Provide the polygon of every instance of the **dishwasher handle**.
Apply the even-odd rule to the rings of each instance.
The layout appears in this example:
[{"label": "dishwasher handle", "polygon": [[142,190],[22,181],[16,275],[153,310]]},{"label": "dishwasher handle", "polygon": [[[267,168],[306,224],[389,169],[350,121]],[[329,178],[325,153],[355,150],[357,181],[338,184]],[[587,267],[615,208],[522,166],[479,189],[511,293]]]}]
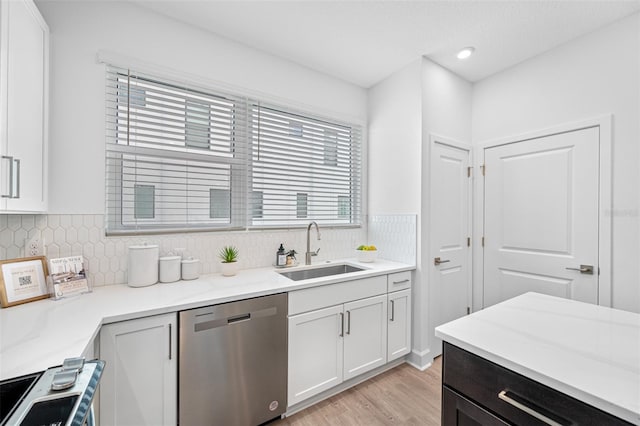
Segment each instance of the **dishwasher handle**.
[{"label": "dishwasher handle", "polygon": [[251,313],[245,313],[247,314],[243,314],[232,317],[227,318],[227,324],[231,324],[244,321],[247,321],[251,319]]},{"label": "dishwasher handle", "polygon": [[269,308],[263,309],[251,312],[247,312],[242,314],[230,316],[225,316],[211,320],[207,320],[194,324],[194,332],[198,332],[212,329],[227,326],[229,326],[243,322],[259,319],[259,318],[272,316],[277,314],[277,307],[271,307]]}]

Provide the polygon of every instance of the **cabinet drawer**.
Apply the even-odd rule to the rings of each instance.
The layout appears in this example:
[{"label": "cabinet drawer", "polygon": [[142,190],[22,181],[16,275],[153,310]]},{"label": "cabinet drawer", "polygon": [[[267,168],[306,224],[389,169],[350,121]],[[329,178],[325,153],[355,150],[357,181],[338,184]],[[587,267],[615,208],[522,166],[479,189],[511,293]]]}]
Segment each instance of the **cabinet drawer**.
[{"label": "cabinet drawer", "polygon": [[386,293],[387,287],[387,275],[373,277],[319,286],[301,290],[293,291],[289,293],[288,312],[291,315],[345,303],[351,301],[374,296]]},{"label": "cabinet drawer", "polygon": [[506,397],[533,410],[562,425],[578,424],[583,425],[631,425],[624,421],[576,399],[482,358],[445,342],[444,347],[443,384],[470,399],[513,424],[532,425],[545,425],[542,421],[498,397],[501,392],[507,392]]},{"label": "cabinet drawer", "polygon": [[442,418],[443,416],[442,426],[459,426],[472,425],[495,426],[507,426],[508,424],[490,412],[481,407],[459,394],[444,386],[442,393]]},{"label": "cabinet drawer", "polygon": [[392,292],[405,289],[410,288],[412,283],[411,271],[405,271],[403,272],[389,274],[387,280],[387,291]]}]

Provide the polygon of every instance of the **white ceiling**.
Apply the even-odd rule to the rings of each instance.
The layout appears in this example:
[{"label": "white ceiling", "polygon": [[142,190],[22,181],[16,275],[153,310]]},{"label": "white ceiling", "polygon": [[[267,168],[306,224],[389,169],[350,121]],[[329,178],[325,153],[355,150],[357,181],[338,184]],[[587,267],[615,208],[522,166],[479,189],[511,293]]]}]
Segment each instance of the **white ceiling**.
[{"label": "white ceiling", "polygon": [[[393,0],[377,1],[263,0],[259,1],[181,0],[137,0],[139,5],[222,36],[366,88],[370,87],[409,63],[424,55],[470,81],[477,81],[570,40],[640,10],[640,0],[623,1],[619,0],[595,1],[570,0],[508,1],[411,1]],[[464,62],[456,59],[455,54],[460,48],[472,45],[477,52]]]}]

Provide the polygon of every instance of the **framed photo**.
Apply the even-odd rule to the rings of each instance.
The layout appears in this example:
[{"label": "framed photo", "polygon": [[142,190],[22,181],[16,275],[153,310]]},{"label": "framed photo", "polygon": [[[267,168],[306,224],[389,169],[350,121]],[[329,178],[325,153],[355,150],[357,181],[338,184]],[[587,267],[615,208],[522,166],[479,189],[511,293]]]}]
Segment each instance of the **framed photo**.
[{"label": "framed photo", "polygon": [[47,290],[46,277],[48,275],[46,259],[44,256],[33,257],[5,260],[0,261],[0,306],[7,307],[47,298],[50,297]]}]

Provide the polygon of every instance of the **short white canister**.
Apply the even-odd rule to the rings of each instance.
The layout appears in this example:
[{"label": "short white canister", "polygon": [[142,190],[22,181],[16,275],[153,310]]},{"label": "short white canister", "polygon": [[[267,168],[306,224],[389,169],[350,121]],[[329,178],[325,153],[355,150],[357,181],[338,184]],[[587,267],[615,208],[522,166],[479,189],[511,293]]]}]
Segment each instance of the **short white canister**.
[{"label": "short white canister", "polygon": [[166,256],[159,258],[159,278],[160,282],[164,283],[168,283],[173,282],[180,280],[181,274],[181,256]]},{"label": "short white canister", "polygon": [[142,244],[144,245],[128,246],[128,285],[131,287],[142,287],[152,285],[158,283],[158,269],[159,249],[158,245]]},{"label": "short white canister", "polygon": [[191,280],[199,278],[200,268],[200,263],[199,259],[188,258],[181,261],[182,269],[182,280]]}]

